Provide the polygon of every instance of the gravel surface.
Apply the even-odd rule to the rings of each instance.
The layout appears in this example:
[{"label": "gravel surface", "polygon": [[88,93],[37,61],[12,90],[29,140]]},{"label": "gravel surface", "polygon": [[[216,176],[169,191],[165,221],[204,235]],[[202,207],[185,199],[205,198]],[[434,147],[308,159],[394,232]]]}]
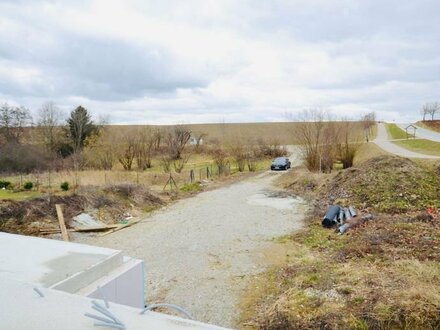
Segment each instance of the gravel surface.
[{"label": "gravel surface", "polygon": [[167,302],[177,304],[188,310],[196,320],[228,327],[232,327],[237,316],[236,306],[240,295],[246,287],[246,277],[264,270],[270,262],[265,260],[263,251],[274,246],[273,238],[289,233],[302,226],[304,216],[308,208],[304,201],[283,195],[272,186],[272,182],[280,173],[265,172],[254,177],[216,190],[201,193],[194,197],[182,200],[151,215],[138,224],[107,236],[84,238],[84,243],[123,250],[125,254],[145,261],[146,299],[147,303]]},{"label": "gravel surface", "polygon": [[378,146],[387,152],[403,157],[412,158],[436,159],[440,159],[440,157],[436,156],[428,155],[423,154],[414,152],[399,146],[389,141],[385,126],[382,122],[378,126],[378,131],[376,139],[374,141]]}]

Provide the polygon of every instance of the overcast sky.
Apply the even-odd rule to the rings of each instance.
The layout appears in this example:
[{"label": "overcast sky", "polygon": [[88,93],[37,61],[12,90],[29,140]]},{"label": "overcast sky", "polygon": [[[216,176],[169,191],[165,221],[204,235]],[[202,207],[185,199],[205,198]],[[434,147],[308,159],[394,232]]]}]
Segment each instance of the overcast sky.
[{"label": "overcast sky", "polygon": [[281,121],[305,108],[320,107],[342,116],[355,117],[374,110],[380,119],[402,121],[417,120],[423,102],[440,100],[440,0],[419,0],[413,1],[395,0],[292,0],[250,1],[190,0],[178,1],[154,0],[50,1],[0,0],[0,102],[27,106],[34,112],[45,101],[53,101],[66,112],[81,104],[97,116],[108,116],[112,123],[155,123],[160,124],[220,122]]}]

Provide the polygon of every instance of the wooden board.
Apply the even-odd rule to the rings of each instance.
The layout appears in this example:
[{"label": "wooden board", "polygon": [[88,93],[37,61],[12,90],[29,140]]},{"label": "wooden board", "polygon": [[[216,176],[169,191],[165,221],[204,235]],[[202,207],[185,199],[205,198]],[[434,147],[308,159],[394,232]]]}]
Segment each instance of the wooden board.
[{"label": "wooden board", "polygon": [[[79,227],[71,229],[67,229],[68,232],[86,232],[103,231],[112,229],[117,228],[124,225],[117,224],[113,224],[113,225],[100,226],[92,227]],[[39,232],[45,234],[55,233],[59,233],[61,229],[57,228],[47,228],[43,229],[40,229]]]},{"label": "wooden board", "polygon": [[62,237],[64,241],[69,241],[69,238],[65,223],[63,214],[62,209],[62,205],[58,204],[56,204],[56,209],[57,215],[59,222],[61,233]]},{"label": "wooden board", "polygon": [[107,232],[101,234],[98,236],[105,236],[109,234],[113,233],[120,230],[131,226],[143,220],[141,219],[137,219],[139,220],[135,220],[129,223],[124,225],[120,225],[120,227],[112,229]]}]

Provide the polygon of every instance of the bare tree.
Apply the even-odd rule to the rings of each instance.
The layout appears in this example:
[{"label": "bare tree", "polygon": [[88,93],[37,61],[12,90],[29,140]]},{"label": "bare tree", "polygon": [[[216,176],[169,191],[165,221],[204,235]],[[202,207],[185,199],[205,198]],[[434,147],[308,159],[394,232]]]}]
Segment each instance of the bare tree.
[{"label": "bare tree", "polygon": [[219,174],[221,174],[225,173],[226,167],[229,165],[228,154],[225,150],[219,147],[210,151],[214,162],[218,169]]},{"label": "bare tree", "polygon": [[183,126],[180,125],[176,126],[167,134],[166,139],[167,148],[169,153],[170,158],[174,160],[182,158],[180,157],[186,145],[191,137],[191,131]]},{"label": "bare tree", "polygon": [[135,146],[135,152],[137,165],[139,170],[146,170],[147,168],[151,168],[152,164],[152,159],[153,147],[157,141],[157,135],[153,132],[147,126],[136,131],[137,139]]},{"label": "bare tree", "polygon": [[207,133],[202,132],[198,132],[200,133],[194,134],[195,142],[195,152],[198,153],[201,151],[201,146],[203,142],[203,140],[207,135]]},{"label": "bare tree", "polygon": [[116,160],[116,152],[120,141],[119,137],[112,133],[109,128],[105,127],[99,131],[99,133],[89,138],[87,145],[84,150],[87,165],[96,168],[107,170],[111,170],[113,167]]},{"label": "bare tree", "polygon": [[363,127],[366,139],[366,140],[368,143],[372,132],[372,129],[376,123],[376,116],[375,112],[370,112],[363,116],[362,116],[361,120],[362,126]]},{"label": "bare tree", "polygon": [[62,117],[62,113],[59,109],[53,102],[49,101],[49,102],[44,103],[38,112],[37,122],[38,128],[42,138],[42,142],[48,151],[55,151],[57,143],[60,137],[60,129]]},{"label": "bare tree", "polygon": [[306,165],[309,170],[316,171],[321,169],[321,162],[322,158],[320,145],[322,142],[322,138],[325,126],[326,125],[324,121],[325,117],[325,113],[321,110],[317,109],[308,109],[310,110],[305,110],[300,114],[299,119],[300,124],[298,124],[294,132],[296,139],[299,143],[302,150],[304,160]]},{"label": "bare tree", "polygon": [[307,168],[312,171],[318,171],[327,172],[331,170],[336,159],[336,147],[339,137],[338,127],[326,111],[319,109],[308,109],[310,110],[305,110],[299,115],[298,122],[293,133],[302,150],[304,162]]},{"label": "bare tree", "polygon": [[118,147],[117,156],[118,160],[121,164],[125,170],[130,171],[132,168],[133,162],[136,156],[136,136],[135,132],[128,132],[121,137],[121,142]]},{"label": "bare tree", "polygon": [[423,115],[423,121],[427,120],[426,119],[426,117],[429,113],[429,104],[427,103],[423,105],[421,111],[422,117]]},{"label": "bare tree", "polygon": [[440,104],[437,102],[433,102],[431,103],[427,103],[427,114],[431,116],[431,120],[434,120],[435,115],[439,112],[440,108]]},{"label": "bare tree", "polygon": [[160,128],[156,128],[158,129],[155,129],[153,134],[154,138],[154,147],[155,151],[158,151],[159,149],[164,135],[162,130]]},{"label": "bare tree", "polygon": [[30,126],[32,123],[32,118],[30,114],[29,110],[23,107],[16,107],[10,106],[6,103],[0,106],[0,135],[4,138],[5,142],[10,143],[15,143],[20,144],[25,131],[25,128]]},{"label": "bare tree", "polygon": [[237,166],[239,172],[243,172],[246,166],[247,154],[246,149],[241,142],[239,138],[235,140],[237,141],[229,146],[230,153],[233,159]]},{"label": "bare tree", "polygon": [[183,156],[179,159],[177,159],[173,160],[173,166],[176,172],[177,173],[181,173],[184,167],[188,161],[190,157],[190,154],[186,154],[188,155],[181,155]]},{"label": "bare tree", "polygon": [[[338,123],[338,135],[339,141],[337,147],[338,157],[342,164],[344,169],[348,168],[353,166],[354,159],[358,151],[361,144],[359,140],[361,138],[356,127],[359,123],[351,121],[344,119]],[[362,125],[364,125],[364,116],[361,121]]]}]

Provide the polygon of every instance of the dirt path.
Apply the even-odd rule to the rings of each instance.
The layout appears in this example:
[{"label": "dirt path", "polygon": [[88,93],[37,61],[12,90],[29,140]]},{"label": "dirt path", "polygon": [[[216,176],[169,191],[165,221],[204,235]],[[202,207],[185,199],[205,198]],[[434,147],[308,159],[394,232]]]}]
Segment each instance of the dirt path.
[{"label": "dirt path", "polygon": [[387,152],[403,157],[412,158],[436,159],[440,159],[440,157],[436,156],[428,155],[417,153],[401,147],[391,142],[388,137],[385,126],[382,122],[378,126],[378,131],[376,139],[374,141],[378,146]]},{"label": "dirt path", "polygon": [[136,225],[107,236],[88,238],[85,242],[89,244],[120,249],[128,255],[145,260],[146,298],[148,303],[159,302],[175,303],[187,309],[198,320],[224,326],[232,326],[237,315],[236,306],[240,293],[244,290],[247,276],[259,272],[265,268],[270,261],[264,260],[262,250],[274,246],[273,238],[289,233],[301,226],[307,207],[303,201],[286,196],[273,188],[272,182],[279,173],[266,172],[250,179],[219,189],[201,193],[193,198],[182,200],[177,203],[157,212]]}]

